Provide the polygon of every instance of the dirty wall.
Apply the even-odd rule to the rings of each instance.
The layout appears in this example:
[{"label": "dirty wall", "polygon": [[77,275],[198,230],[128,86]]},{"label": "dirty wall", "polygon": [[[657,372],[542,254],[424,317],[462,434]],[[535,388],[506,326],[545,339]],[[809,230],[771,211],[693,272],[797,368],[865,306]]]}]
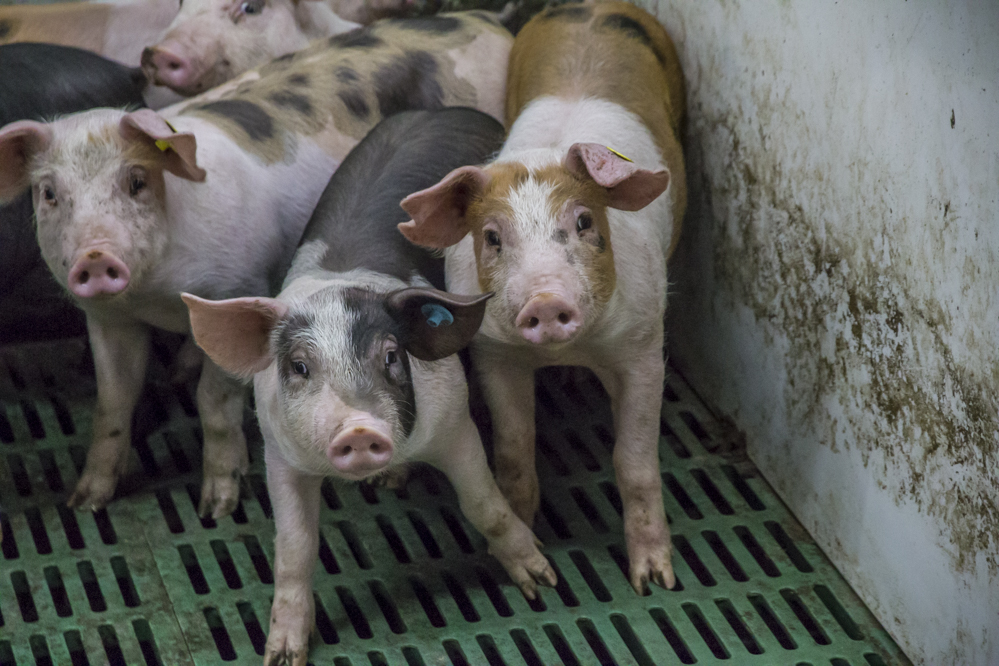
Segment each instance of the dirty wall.
[{"label": "dirty wall", "polygon": [[670,268],[669,353],[698,390],[746,434],[750,456],[911,658],[923,664],[999,664],[999,137],[999,3],[906,1],[762,2],[755,0],[638,2],[657,15],[677,41],[688,84],[687,166],[691,202],[682,243]]}]

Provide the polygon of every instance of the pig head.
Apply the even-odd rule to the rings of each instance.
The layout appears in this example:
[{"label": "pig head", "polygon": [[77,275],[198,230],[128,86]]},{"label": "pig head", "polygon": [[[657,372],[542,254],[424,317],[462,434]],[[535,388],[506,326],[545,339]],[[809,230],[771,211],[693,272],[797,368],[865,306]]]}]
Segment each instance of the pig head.
[{"label": "pig head", "polygon": [[302,299],[292,299],[290,305],[279,299],[249,298],[209,301],[184,293],[195,339],[213,361],[231,374],[248,378],[257,374],[257,404],[263,426],[281,434],[275,439],[286,461],[301,471],[358,480],[380,474],[408,459],[406,442],[413,430],[417,414],[411,363],[434,361],[452,355],[467,345],[480,325],[488,296],[460,297],[427,287],[409,287],[386,294],[347,284],[323,288]]},{"label": "pig head", "polygon": [[541,345],[567,343],[581,335],[600,318],[615,289],[616,277],[608,209],[635,211],[644,208],[666,190],[669,182],[669,172],[643,169],[605,147],[590,143],[573,144],[566,154],[535,170],[520,162],[496,162],[484,168],[462,166],[436,185],[406,198],[401,205],[414,219],[398,226],[404,235],[416,244],[439,249],[456,244],[471,233],[479,288],[498,294],[489,307],[488,334],[503,340]]},{"label": "pig head", "polygon": [[304,48],[311,40],[330,36],[357,28],[359,24],[339,17],[328,3],[317,0],[186,0],[160,43],[145,49],[142,55],[142,66],[150,80],[159,85],[164,85],[183,95],[196,95],[275,58]]},{"label": "pig head", "polygon": [[37,220],[37,234],[43,257],[57,280],[81,302],[110,299],[128,292],[129,285],[141,280],[146,270],[156,262],[167,244],[164,193],[164,172],[195,182],[204,181],[206,174],[197,164],[195,136],[176,132],[154,111],[142,110],[123,115],[111,110],[70,117],[55,125],[22,120],[0,129],[0,202],[9,200],[30,186]]}]

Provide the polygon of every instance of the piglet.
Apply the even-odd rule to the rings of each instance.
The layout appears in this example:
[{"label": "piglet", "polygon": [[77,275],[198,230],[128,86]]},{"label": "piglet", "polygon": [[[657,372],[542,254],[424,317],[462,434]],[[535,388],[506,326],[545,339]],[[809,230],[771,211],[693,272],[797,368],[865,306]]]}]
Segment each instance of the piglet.
[{"label": "piglet", "polygon": [[314,614],[311,580],[318,549],[320,486],[325,476],[358,481],[386,473],[408,461],[426,461],[444,472],[454,485],[464,514],[489,542],[489,549],[528,598],[535,598],[537,584],[555,585],[556,577],[530,528],[511,510],[489,471],[479,435],[468,411],[465,375],[456,354],[479,328],[489,294],[460,298],[432,287],[443,282],[442,260],[406,242],[395,229],[407,217],[397,203],[405,196],[435,182],[454,167],[485,161],[502,143],[502,125],[472,109],[404,112],[383,121],[350,153],[323,193],[279,296],[209,301],[185,294],[195,338],[213,361],[232,374],[254,379],[257,413],[264,438],[268,482],[276,523],[276,581],[265,663],[305,665]]},{"label": "piglet", "polygon": [[472,355],[494,422],[503,424],[495,437],[497,481],[519,516],[530,523],[539,505],[538,479],[534,464],[534,369],[552,365],[580,365],[592,368],[609,393],[615,424],[614,467],[621,495],[631,583],[640,593],[649,580],[668,588],[674,586],[669,531],[664,510],[658,459],[659,417],[664,376],[664,317],[666,301],[666,261],[678,237],[685,206],[684,169],[678,134],[684,106],[683,82],[675,50],[663,28],[647,13],[625,2],[567,5],[543,11],[519,33],[511,55],[506,116],[514,124],[498,159],[485,168],[461,167],[433,187],[410,196],[401,204],[414,218],[400,228],[415,243],[438,248],[454,246],[447,255],[447,287],[466,296],[494,290],[481,330],[472,344]]}]

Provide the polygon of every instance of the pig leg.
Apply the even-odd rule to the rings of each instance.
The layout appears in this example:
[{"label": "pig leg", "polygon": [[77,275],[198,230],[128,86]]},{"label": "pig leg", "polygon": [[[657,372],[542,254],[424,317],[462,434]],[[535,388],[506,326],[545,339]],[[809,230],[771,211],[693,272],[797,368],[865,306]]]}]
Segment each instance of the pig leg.
[{"label": "pig leg", "polygon": [[659,420],[664,372],[661,345],[655,345],[653,349],[638,354],[625,365],[614,369],[594,368],[611,397],[616,435],[613,458],[617,484],[622,498],[625,536],[629,558],[629,575],[632,586],[640,594],[644,592],[650,580],[667,589],[676,585],[671,563],[671,541],[663,503],[658,454]]},{"label": "pig leg", "polygon": [[529,526],[533,525],[535,515],[540,505],[539,485],[535,464],[535,396],[533,370],[499,360],[493,361],[485,357],[479,363],[477,358],[481,383],[486,403],[490,411],[493,427],[494,457],[496,468],[496,482],[517,516]]},{"label": "pig leg", "polygon": [[89,450],[84,471],[67,503],[68,507],[80,507],[96,510],[106,505],[113,496],[119,478],[126,472],[130,448],[132,416],[144,382],[149,350],[149,330],[144,324],[107,325],[88,315],[87,324],[95,368],[98,397],[93,426],[93,441]]},{"label": "pig leg", "polygon": [[306,666],[309,648],[309,637],[315,622],[315,610],[312,589],[313,572],[318,555],[318,546],[321,476],[306,475],[294,469],[269,445],[265,446],[268,491],[272,502],[276,528],[275,549],[275,586],[269,629],[264,658],[264,666]]},{"label": "pig leg", "polygon": [[208,516],[217,519],[232,513],[239,499],[241,477],[246,474],[249,464],[246,442],[242,429],[245,388],[239,381],[226,375],[216,364],[206,357],[197,389],[197,404],[201,419],[203,434],[203,483],[198,512],[203,517]]},{"label": "pig leg", "polygon": [[487,539],[490,553],[501,563],[527,599],[536,599],[538,585],[555,586],[557,577],[548,561],[539,550],[540,543],[531,530],[513,511],[501,493],[490,472],[478,431],[467,413],[459,426],[459,435],[443,456],[431,462],[447,475],[457,493],[461,510],[466,517]]}]

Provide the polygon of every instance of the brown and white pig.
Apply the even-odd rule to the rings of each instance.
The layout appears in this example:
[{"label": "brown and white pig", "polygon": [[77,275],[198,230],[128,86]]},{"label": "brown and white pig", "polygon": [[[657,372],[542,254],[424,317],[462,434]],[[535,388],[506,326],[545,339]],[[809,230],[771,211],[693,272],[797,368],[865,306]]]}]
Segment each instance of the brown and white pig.
[{"label": "brown and white pig", "polygon": [[488,541],[489,547],[527,597],[534,598],[537,584],[555,585],[556,577],[529,527],[515,515],[493,480],[477,430],[469,415],[466,379],[456,352],[466,345],[480,324],[488,296],[457,297],[431,287],[430,277],[443,282],[443,260],[407,242],[395,229],[407,216],[398,203],[406,195],[429,186],[456,167],[484,162],[502,145],[504,126],[484,114],[466,108],[401,113],[384,120],[351,152],[322,195],[278,298],[242,298],[213,302],[186,295],[195,338],[213,360],[230,373],[253,378],[257,412],[264,438],[268,485],[275,515],[275,589],[264,663],[305,666],[314,618],[312,576],[318,553],[320,485],[325,476],[356,481],[387,473],[408,461],[426,461],[443,471],[454,485],[463,513]]},{"label": "brown and white pig", "polygon": [[[320,44],[254,72],[255,79],[212,101],[196,100],[169,119],[152,111],[93,110],[47,123],[20,121],[0,129],[0,201],[9,200],[30,186],[42,255],[53,274],[85,312],[95,364],[98,394],[92,443],[85,468],[68,504],[97,509],[109,501],[128,462],[131,416],[144,379],[150,326],[185,333],[190,325],[181,291],[215,299],[273,293],[280,285],[305,226],[329,178],[349,151],[382,117],[406,109],[466,105],[501,117],[506,62],[513,38],[504,29],[475,15],[440,17],[455,27],[433,35],[400,21],[361,29],[350,46]],[[199,512],[219,518],[234,508],[248,459],[241,424],[244,388],[207,361],[196,393],[204,435],[204,478]]]},{"label": "brown and white pig", "polygon": [[197,95],[277,57],[303,49],[313,40],[347,32],[359,27],[359,23],[342,18],[337,12],[338,5],[347,4],[341,0],[185,0],[164,34],[157,35],[158,44],[150,40],[142,53],[141,64],[146,74],[155,84],[166,86],[184,96]]},{"label": "brown and white pig", "polygon": [[622,498],[632,586],[642,592],[649,579],[666,588],[674,586],[670,538],[663,504],[657,452],[664,365],[664,316],[667,289],[666,260],[676,242],[685,208],[685,176],[678,131],[684,107],[683,82],[675,51],[663,28],[647,13],[623,2],[558,7],[539,14],[519,33],[511,57],[507,104],[510,135],[497,159],[484,168],[466,167],[454,171],[434,187],[410,196],[402,204],[413,219],[399,228],[412,241],[430,247],[447,248],[447,289],[461,295],[495,292],[472,347],[472,358],[494,421],[497,481],[517,513],[530,524],[540,502],[535,466],[534,369],[551,365],[583,365],[595,371],[610,395],[615,424],[614,467]]}]

